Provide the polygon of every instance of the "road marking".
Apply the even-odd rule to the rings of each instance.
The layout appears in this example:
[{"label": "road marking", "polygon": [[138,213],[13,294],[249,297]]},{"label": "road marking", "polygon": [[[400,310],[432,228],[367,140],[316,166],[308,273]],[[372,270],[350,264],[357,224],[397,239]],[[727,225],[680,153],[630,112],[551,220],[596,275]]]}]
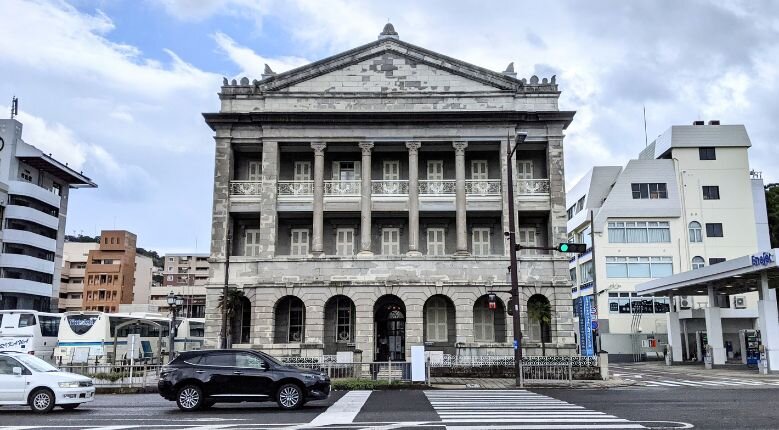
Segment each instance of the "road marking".
[{"label": "road marking", "polygon": [[325,411],[310,422],[309,426],[323,426],[333,424],[340,424],[351,423],[365,404],[372,392],[365,390],[359,390],[357,391],[351,391],[347,393]]}]

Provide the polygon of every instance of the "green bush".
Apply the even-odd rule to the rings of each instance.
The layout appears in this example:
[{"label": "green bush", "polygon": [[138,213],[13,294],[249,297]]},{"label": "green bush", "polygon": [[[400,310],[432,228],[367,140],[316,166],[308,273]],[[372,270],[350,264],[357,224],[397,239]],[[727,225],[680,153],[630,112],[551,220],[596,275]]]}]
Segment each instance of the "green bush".
[{"label": "green bush", "polygon": [[91,378],[101,380],[106,380],[111,382],[115,382],[124,377],[130,376],[128,372],[111,372],[109,373],[101,372],[99,373],[85,375]]},{"label": "green bush", "polygon": [[340,379],[332,381],[332,389],[337,390],[361,390],[382,389],[389,388],[390,385],[398,385],[396,384],[391,384],[386,380],[349,379]]}]

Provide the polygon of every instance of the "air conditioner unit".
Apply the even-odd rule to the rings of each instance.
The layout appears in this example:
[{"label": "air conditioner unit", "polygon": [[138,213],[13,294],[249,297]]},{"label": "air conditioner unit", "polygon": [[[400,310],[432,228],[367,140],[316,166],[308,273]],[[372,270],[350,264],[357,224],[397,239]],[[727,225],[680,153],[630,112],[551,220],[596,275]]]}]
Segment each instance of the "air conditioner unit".
[{"label": "air conditioner unit", "polygon": [[734,301],[734,308],[739,309],[743,309],[747,307],[746,301],[746,297],[744,296],[735,296]]},{"label": "air conditioner unit", "polygon": [[689,298],[689,296],[681,296],[680,299],[680,308],[683,309],[690,309],[691,307],[691,302]]}]

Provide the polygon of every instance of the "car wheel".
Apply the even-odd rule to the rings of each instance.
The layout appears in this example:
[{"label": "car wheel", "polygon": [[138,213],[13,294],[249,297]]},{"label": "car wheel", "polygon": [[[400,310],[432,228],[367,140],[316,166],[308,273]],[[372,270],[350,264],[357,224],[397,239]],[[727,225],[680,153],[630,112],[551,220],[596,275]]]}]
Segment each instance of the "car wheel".
[{"label": "car wheel", "polygon": [[183,411],[195,411],[201,408],[204,404],[203,394],[201,388],[196,385],[187,385],[178,390],[177,401],[178,407]]},{"label": "car wheel", "polygon": [[80,404],[76,403],[74,404],[69,404],[61,405],[62,409],[67,410],[72,410],[77,408]]},{"label": "car wheel", "polygon": [[29,398],[29,405],[33,412],[38,413],[47,413],[53,409],[55,405],[55,398],[54,394],[51,390],[44,388],[34,390]]},{"label": "car wheel", "polygon": [[290,410],[300,408],[304,401],[301,388],[295,384],[285,384],[279,388],[277,395],[277,402],[282,409]]}]

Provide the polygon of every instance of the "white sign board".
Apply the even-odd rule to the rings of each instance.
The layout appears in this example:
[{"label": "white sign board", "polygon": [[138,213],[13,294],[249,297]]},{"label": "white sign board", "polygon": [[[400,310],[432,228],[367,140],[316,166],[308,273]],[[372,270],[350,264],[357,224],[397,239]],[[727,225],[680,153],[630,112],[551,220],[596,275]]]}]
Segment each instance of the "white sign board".
[{"label": "white sign board", "polygon": [[351,351],[341,351],[336,353],[336,362],[339,363],[353,363],[353,352]]},{"label": "white sign board", "polygon": [[141,347],[141,342],[139,334],[129,334],[127,338],[128,352],[127,358],[139,359],[139,351]]},{"label": "white sign board", "polygon": [[71,358],[72,362],[80,363],[84,363],[88,362],[90,354],[90,347],[73,347],[73,354]]},{"label": "white sign board", "polygon": [[411,346],[411,360],[412,382],[426,382],[426,376],[425,355],[424,346]]}]

